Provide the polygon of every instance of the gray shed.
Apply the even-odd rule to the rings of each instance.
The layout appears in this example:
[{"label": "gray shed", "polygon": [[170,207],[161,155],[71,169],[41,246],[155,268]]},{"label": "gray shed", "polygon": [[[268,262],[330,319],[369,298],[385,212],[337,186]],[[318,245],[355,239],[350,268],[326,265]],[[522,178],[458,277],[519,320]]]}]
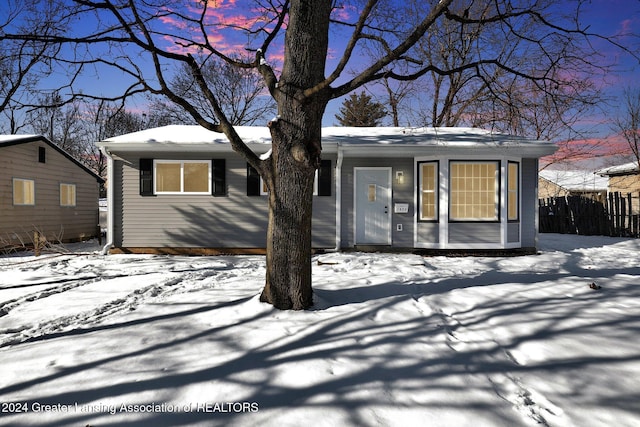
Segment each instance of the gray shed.
[{"label": "gray shed", "polygon": [[[323,161],[317,175],[313,213],[313,246],[318,249],[373,249],[380,250],[535,249],[537,240],[537,205],[538,159],[555,151],[555,144],[468,128],[365,128],[332,127],[323,129]],[[259,177],[240,156],[233,152],[225,136],[197,126],[165,126],[111,138],[98,143],[109,159],[109,238],[111,247],[134,252],[259,252],[266,246],[267,202]],[[270,149],[271,137],[267,127],[236,127],[239,134],[256,153],[266,153]]]},{"label": "gray shed", "polygon": [[12,246],[33,243],[33,235],[36,230],[50,240],[77,241],[97,236],[99,232],[98,221],[99,186],[104,181],[97,175],[42,135],[1,135],[0,140],[0,247]]}]

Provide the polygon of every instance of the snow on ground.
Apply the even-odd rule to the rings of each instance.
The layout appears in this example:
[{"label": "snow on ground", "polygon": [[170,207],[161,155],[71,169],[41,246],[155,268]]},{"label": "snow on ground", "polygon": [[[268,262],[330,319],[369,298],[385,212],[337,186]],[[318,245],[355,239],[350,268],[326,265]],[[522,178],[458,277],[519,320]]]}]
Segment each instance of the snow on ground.
[{"label": "snow on ground", "polygon": [[305,312],[281,312],[257,301],[265,273],[263,256],[195,257],[122,255],[102,256],[92,244],[73,246],[74,254],[0,257],[0,424],[15,426],[195,426],[421,426],[640,426],[640,240],[542,234],[539,255],[515,257],[421,257],[417,255],[342,253],[314,256],[315,307]]}]

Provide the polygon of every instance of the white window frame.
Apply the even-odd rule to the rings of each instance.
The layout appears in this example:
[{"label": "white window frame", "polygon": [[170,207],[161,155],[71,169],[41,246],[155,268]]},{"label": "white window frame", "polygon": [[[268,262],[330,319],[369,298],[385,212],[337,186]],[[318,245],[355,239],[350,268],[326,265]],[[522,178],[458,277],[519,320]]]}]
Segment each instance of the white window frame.
[{"label": "white window frame", "polygon": [[[211,160],[158,160],[154,159],[153,166],[153,179],[154,195],[211,195],[212,177],[212,171]],[[184,191],[184,165],[191,163],[203,163],[207,164],[208,171],[207,178],[207,191],[197,192],[188,192]],[[157,164],[180,164],[180,191],[158,191],[157,186],[158,181],[157,176]]]},{"label": "white window frame", "polygon": [[[418,161],[418,175],[419,183],[418,188],[419,194],[418,221],[431,222],[437,222],[439,219],[439,206],[440,202],[439,189],[440,162],[437,160]],[[434,181],[434,187],[433,191],[428,191],[434,194],[434,217],[423,218],[422,201],[425,191],[422,186],[423,182],[423,171],[422,167],[425,165],[433,165],[435,168]]]},{"label": "white window frame", "polygon": [[[66,183],[60,183],[59,187],[60,201],[60,206],[63,207],[76,207],[77,205],[77,188],[76,184]],[[67,192],[69,188],[73,188],[72,197],[73,195],[72,200],[70,204],[64,204],[63,201],[63,196],[64,192],[63,187],[67,189]]]},{"label": "white window frame", "polygon": [[[35,206],[36,201],[35,188],[35,181],[32,179],[13,178],[12,183],[12,201],[14,206]],[[33,199],[31,203],[17,203],[16,198],[15,187],[18,182],[22,183],[24,189],[24,183],[31,183],[32,193],[32,199]],[[23,192],[24,195],[24,190]]]},{"label": "white window frame", "polygon": [[[506,213],[507,221],[516,222],[520,220],[520,203],[521,181],[521,165],[519,161],[507,160],[506,181],[506,202],[505,200],[506,208]],[[510,173],[509,169],[512,164],[516,166],[517,170],[516,179],[516,186],[515,190],[510,190]],[[515,197],[515,203],[516,213],[515,217],[511,217],[509,212],[510,204],[511,197]]]},{"label": "white window frame", "polygon": [[[263,180],[262,176],[260,176],[260,196],[264,196],[268,195],[268,191],[266,190],[266,186]],[[318,195],[318,170],[316,169],[314,178],[314,182],[313,195],[316,196]]]}]

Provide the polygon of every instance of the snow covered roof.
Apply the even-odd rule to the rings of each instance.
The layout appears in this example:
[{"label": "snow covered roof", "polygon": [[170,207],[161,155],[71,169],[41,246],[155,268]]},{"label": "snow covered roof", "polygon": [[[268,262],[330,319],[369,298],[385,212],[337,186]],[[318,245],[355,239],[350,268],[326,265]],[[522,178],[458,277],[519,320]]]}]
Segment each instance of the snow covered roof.
[{"label": "snow covered roof", "polygon": [[590,171],[580,170],[550,170],[546,169],[539,172],[539,176],[568,190],[579,191],[603,191],[607,190],[608,183],[608,179]]},{"label": "snow covered roof", "polygon": [[[552,154],[557,149],[555,144],[472,128],[426,128],[382,127],[324,127],[322,131],[322,143],[324,152],[336,152],[338,145],[345,152],[373,155],[406,155],[407,151],[418,152],[427,148],[431,154],[435,150],[469,149],[485,151],[491,149],[501,151],[514,149],[520,152],[524,151],[537,157]],[[172,125],[113,137],[97,144],[114,151],[135,151],[139,150],[168,151],[172,150],[189,151],[203,150],[212,151],[229,151],[231,148],[225,135],[207,130],[200,126]],[[257,151],[266,151],[270,148],[271,136],[268,127],[238,126],[235,131],[247,144]],[[407,147],[399,152],[397,147]]]},{"label": "snow covered roof", "polygon": [[603,176],[620,175],[624,175],[637,173],[640,171],[639,166],[637,161],[631,162],[615,166],[601,169],[596,172],[599,175]]},{"label": "snow covered roof", "polygon": [[0,145],[8,145],[8,143],[19,142],[27,142],[23,140],[34,140],[39,138],[41,136],[33,134],[17,135],[14,134],[10,135],[0,135]]},{"label": "snow covered roof", "polygon": [[87,167],[66,151],[56,145],[43,135],[31,134],[23,134],[19,135],[0,135],[0,147],[5,147],[35,142],[38,141],[43,142],[81,168],[91,175],[99,182],[105,182],[102,178],[93,171]]}]

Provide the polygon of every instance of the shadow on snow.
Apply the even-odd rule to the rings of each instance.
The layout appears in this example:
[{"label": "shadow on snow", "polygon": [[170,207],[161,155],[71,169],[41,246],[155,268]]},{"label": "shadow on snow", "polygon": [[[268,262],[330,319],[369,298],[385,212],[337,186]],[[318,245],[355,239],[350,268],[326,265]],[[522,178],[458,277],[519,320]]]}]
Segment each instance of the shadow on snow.
[{"label": "shadow on snow", "polygon": [[[360,411],[371,405],[390,405],[385,393],[361,395],[353,392],[369,388],[399,390],[407,394],[428,389],[445,393],[465,392],[476,385],[457,384],[446,380],[457,375],[477,375],[487,377],[508,372],[513,374],[562,371],[582,371],[598,365],[613,365],[640,361],[640,353],[566,357],[538,363],[519,364],[507,355],[521,343],[568,335],[588,335],[600,328],[610,327],[633,343],[640,332],[640,321],[635,313],[618,314],[577,325],[568,321],[600,303],[603,293],[577,293],[571,298],[558,294],[542,296],[532,293],[536,286],[549,286],[549,281],[576,277],[576,288],[587,287],[587,280],[613,277],[617,271],[595,271],[583,269],[576,254],[565,260],[564,272],[543,275],[500,272],[499,266],[471,277],[448,278],[434,283],[427,276],[340,289],[315,288],[316,304],[310,311],[295,316],[308,316],[309,327],[281,337],[281,341],[245,348],[232,359],[191,371],[159,373],[156,377],[93,387],[89,385],[57,393],[33,395],[29,400],[45,404],[77,402],[81,405],[107,398],[163,390],[168,397],[181,387],[222,381],[243,387],[251,393],[242,397],[243,401],[259,403],[260,410],[300,407],[330,408],[343,411],[353,426],[367,424]],[[170,357],[172,351],[205,340],[214,344],[213,348],[238,349],[228,331],[241,325],[259,328],[267,324],[277,324],[281,311],[265,310],[229,323],[196,331],[182,330],[164,342],[96,357],[91,361],[60,369],[53,373],[2,387],[0,394],[5,402],[13,394],[26,395],[33,386],[52,382],[115,362],[126,368],[128,361],[143,356]],[[249,295],[233,301],[147,318],[49,335],[38,339],[47,340],[118,330],[125,338],[131,328],[143,325],[147,328],[161,328],[164,322],[210,312],[213,317],[224,309],[248,303],[256,296]],[[287,386],[272,380],[283,367],[312,361],[345,359],[359,368],[340,374],[328,375],[303,387]],[[545,314],[529,331],[506,342],[497,341],[477,343],[453,338],[461,328],[486,331],[512,315],[525,316],[529,313],[538,315],[543,310]],[[503,299],[483,300],[480,304],[446,313],[439,309],[435,297],[466,288],[496,287],[508,283],[522,283],[521,291],[511,293]],[[156,414],[139,415],[134,422],[114,421],[112,425],[185,425],[206,421],[212,425],[224,425],[248,414],[205,414],[199,413]],[[454,409],[474,408],[499,424],[523,423],[514,411],[508,420],[485,401],[446,402]],[[598,400],[584,395],[585,404],[615,407],[633,413],[640,395],[621,394]],[[628,284],[603,289],[608,297],[640,298],[638,287]],[[59,423],[46,423],[50,426],[84,424],[94,418],[96,414],[72,414]],[[425,309],[405,318],[387,320],[394,310],[421,305]],[[241,374],[258,369],[264,373],[264,381],[249,381]],[[408,408],[438,406],[443,402],[413,402],[408,400],[402,403]],[[449,351],[428,352],[438,345],[449,346]],[[640,275],[640,268],[625,270],[625,274]],[[409,344],[422,351],[405,351]],[[326,403],[318,396],[331,396]],[[487,391],[491,388],[490,381],[486,381]]]}]

